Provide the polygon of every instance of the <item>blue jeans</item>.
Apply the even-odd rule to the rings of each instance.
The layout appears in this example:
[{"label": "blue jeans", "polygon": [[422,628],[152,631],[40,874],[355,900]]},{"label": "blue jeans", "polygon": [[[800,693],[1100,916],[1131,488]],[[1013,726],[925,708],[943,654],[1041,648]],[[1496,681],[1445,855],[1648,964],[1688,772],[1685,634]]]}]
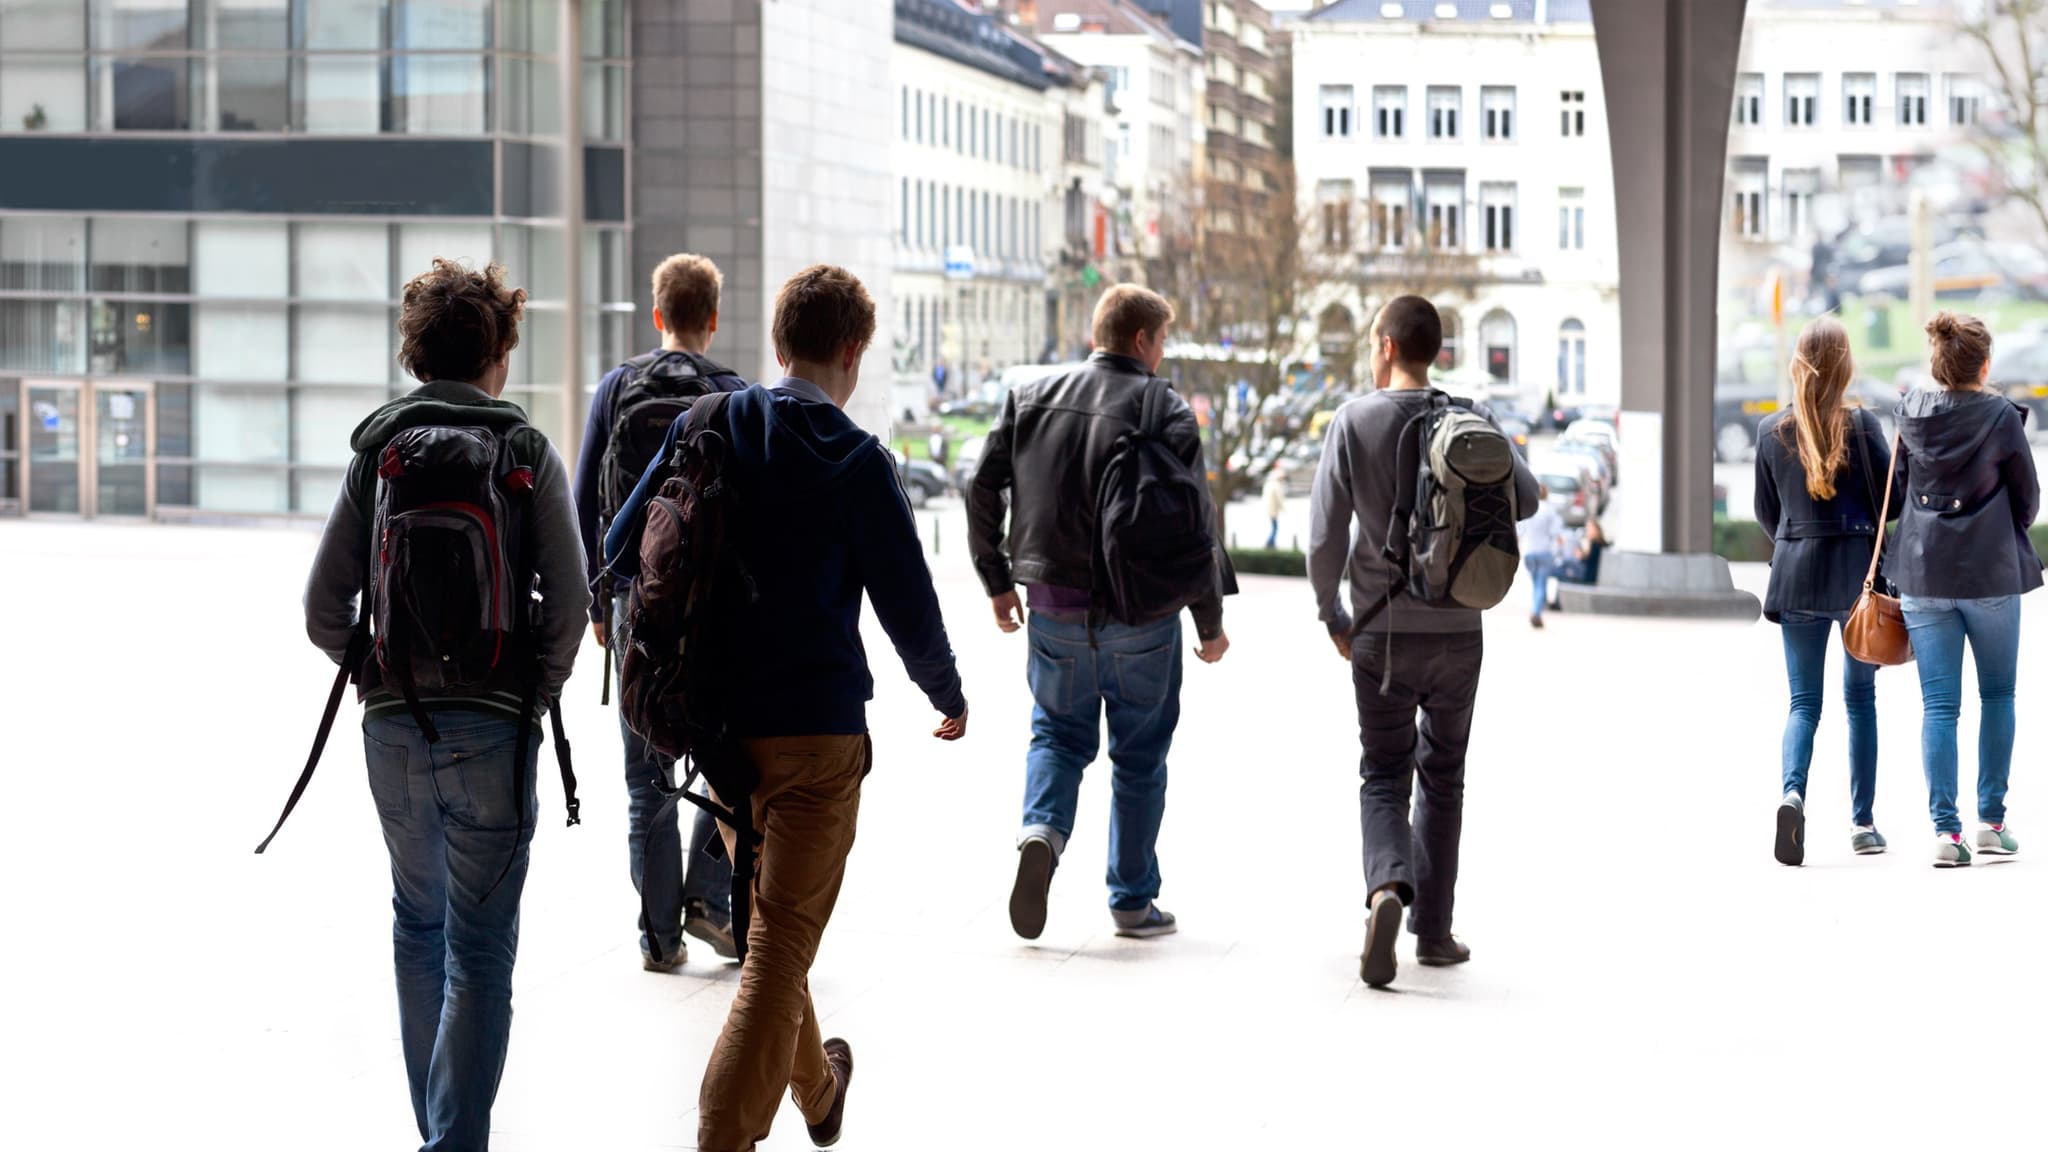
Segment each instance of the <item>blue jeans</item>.
[{"label": "blue jeans", "polygon": [[[448,712],[437,718],[440,740],[429,745],[410,716],[367,719],[363,724],[370,785],[390,857],[393,882],[393,940],[403,1054],[423,1152],[482,1150],[488,1146],[490,1118],[508,1047],[520,904],[536,813],[534,769],[540,729],[534,726],[532,745],[515,758],[517,720],[509,717]],[[525,776],[525,812],[515,810],[515,771]]]},{"label": "blue jeans", "polygon": [[[1837,626],[1847,621],[1847,612],[1821,613],[1791,611],[1783,613],[1780,620],[1790,691],[1790,709],[1782,740],[1782,789],[1805,795],[1816,730],[1823,707],[1824,685],[1829,640]],[[1878,753],[1875,695],[1876,666],[1857,661],[1842,648],[1844,667],[1842,691],[1849,722],[1850,792],[1855,826],[1872,825]]]},{"label": "blue jeans", "polygon": [[[710,814],[682,799],[657,821],[654,817],[664,800],[660,786],[672,784],[673,764],[632,731],[619,711],[629,809],[629,869],[636,892],[641,892],[656,921],[652,929],[666,956],[673,957],[681,947],[683,904],[688,900],[701,901],[716,920],[729,921],[731,902],[731,867],[726,859],[709,857],[707,848],[719,838],[716,820]],[[687,859],[683,853],[679,830],[681,810],[695,813]],[[641,951],[651,952],[646,911],[639,919]],[[612,627],[616,630],[625,613],[625,596],[617,597]],[[695,791],[705,791],[701,779]]]},{"label": "blue jeans", "polygon": [[1269,535],[1265,546],[1268,551],[1277,549],[1277,540],[1280,521],[1276,518],[1271,518],[1270,523]]},{"label": "blue jeans", "polygon": [[1161,890],[1156,845],[1165,805],[1166,759],[1179,718],[1182,666],[1179,616],[1139,627],[1111,624],[1095,629],[1092,643],[1087,625],[1030,616],[1028,679],[1034,700],[1023,818],[1023,835],[1046,835],[1058,854],[1072,833],[1083,772],[1097,757],[1104,712],[1107,718],[1112,776],[1112,806],[1107,877],[1112,909],[1145,909]]},{"label": "blue jeans", "polygon": [[2021,611],[2018,595],[1973,600],[1960,600],[1907,596],[1901,599],[1919,671],[1923,697],[1922,753],[1929,794],[1929,812],[1938,833],[1961,833],[1956,805],[1958,768],[1957,731],[1963,651],[1966,640],[1974,656],[1982,711],[1979,742],[1977,811],[1980,822],[2002,824],[2015,731],[2015,693]]},{"label": "blue jeans", "polygon": [[1525,558],[1524,565],[1532,583],[1532,596],[1531,615],[1540,619],[1547,605],[1549,585],[1557,570],[1555,556],[1548,554],[1532,554]]}]

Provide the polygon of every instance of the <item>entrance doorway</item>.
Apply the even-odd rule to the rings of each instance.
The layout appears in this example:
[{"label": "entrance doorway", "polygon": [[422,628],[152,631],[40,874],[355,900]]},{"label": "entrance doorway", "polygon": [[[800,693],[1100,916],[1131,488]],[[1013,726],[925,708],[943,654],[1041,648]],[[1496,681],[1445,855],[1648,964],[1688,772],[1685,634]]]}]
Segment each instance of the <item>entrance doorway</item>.
[{"label": "entrance doorway", "polygon": [[17,409],[22,477],[20,506],[31,515],[149,518],[155,513],[156,480],[154,464],[155,397],[152,383],[120,380],[90,381],[29,379],[21,382]]}]

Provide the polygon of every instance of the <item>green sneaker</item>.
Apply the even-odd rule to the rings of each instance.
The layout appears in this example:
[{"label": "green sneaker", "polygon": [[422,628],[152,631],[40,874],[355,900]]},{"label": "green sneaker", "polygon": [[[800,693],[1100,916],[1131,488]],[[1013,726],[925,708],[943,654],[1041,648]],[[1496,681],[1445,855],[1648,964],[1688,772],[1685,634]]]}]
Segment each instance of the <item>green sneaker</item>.
[{"label": "green sneaker", "polygon": [[1859,855],[1872,855],[1884,853],[1888,845],[1885,838],[1873,825],[1856,826],[1852,834],[1852,851]]},{"label": "green sneaker", "polygon": [[1972,863],[1972,853],[1959,834],[1938,834],[1933,864],[1938,868],[1966,867]]},{"label": "green sneaker", "polygon": [[2015,855],[2018,850],[2017,841],[2003,824],[1981,824],[1975,835],[1975,847],[1978,852],[1985,855]]}]

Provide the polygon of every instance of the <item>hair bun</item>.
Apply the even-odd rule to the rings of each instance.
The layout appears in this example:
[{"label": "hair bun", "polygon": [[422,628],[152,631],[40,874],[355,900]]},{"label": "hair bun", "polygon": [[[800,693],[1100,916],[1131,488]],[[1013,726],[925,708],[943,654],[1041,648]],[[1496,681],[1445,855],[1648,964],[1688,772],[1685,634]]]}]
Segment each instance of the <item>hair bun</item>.
[{"label": "hair bun", "polygon": [[1944,311],[1938,313],[1927,323],[1926,330],[1929,335],[1945,340],[1955,338],[1959,327],[1957,318],[1953,312]]}]

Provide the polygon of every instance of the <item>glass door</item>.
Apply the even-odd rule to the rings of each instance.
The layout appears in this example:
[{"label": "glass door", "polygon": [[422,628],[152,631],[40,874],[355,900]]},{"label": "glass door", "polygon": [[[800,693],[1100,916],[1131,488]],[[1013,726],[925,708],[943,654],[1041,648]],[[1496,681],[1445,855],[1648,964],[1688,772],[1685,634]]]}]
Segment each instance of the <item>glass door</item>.
[{"label": "glass door", "polygon": [[153,515],[155,502],[154,445],[154,391],[150,382],[25,380],[20,387],[18,407],[25,445],[25,509],[31,514],[146,518]]},{"label": "glass door", "polygon": [[26,425],[27,510],[32,514],[83,515],[85,453],[84,424],[81,402],[84,385],[71,381],[28,381],[21,384]]}]

